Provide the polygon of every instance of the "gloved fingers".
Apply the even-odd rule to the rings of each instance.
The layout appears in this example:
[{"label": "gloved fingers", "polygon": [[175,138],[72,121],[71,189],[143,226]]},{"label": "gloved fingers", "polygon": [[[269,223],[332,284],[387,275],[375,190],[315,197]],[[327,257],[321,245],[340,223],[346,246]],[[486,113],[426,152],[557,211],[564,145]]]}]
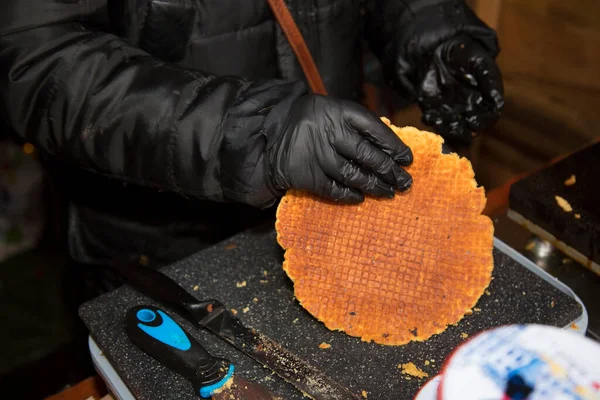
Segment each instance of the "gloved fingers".
[{"label": "gloved fingers", "polygon": [[447,82],[447,77],[445,77],[446,71],[440,74],[438,71],[439,65],[433,61],[425,72],[420,84],[420,91],[419,102],[431,102],[441,97],[442,92],[442,88],[445,82]]},{"label": "gloved fingers", "polygon": [[333,179],[327,177],[322,180],[322,184],[320,190],[316,194],[326,199],[345,204],[354,204],[362,202],[364,198],[363,194],[359,192],[341,184]]},{"label": "gloved fingers", "polygon": [[364,170],[354,163],[343,159],[340,169],[336,171],[330,176],[344,185],[352,189],[360,190],[362,193],[366,193],[376,197],[386,197],[390,198],[394,196],[394,187],[384,181],[375,175]]},{"label": "gloved fingers", "polygon": [[375,114],[359,105],[352,102],[345,102],[343,105],[343,111],[347,121],[351,128],[359,133],[379,148],[390,155],[394,161],[408,167],[413,161],[413,154],[409,147],[395,134],[393,130],[382,121]]},{"label": "gloved fingers", "polygon": [[477,83],[479,91],[490,108],[494,110],[501,111],[504,106],[504,100],[503,96],[504,90],[502,77],[499,69],[494,59],[486,55],[479,55],[471,58],[471,62],[472,66],[471,71]]},{"label": "gloved fingers", "polygon": [[442,131],[441,135],[449,138],[455,138],[464,141],[470,140],[473,136],[473,131],[469,127],[466,121],[464,120],[452,121],[448,121],[440,127]]},{"label": "gloved fingers", "polygon": [[487,129],[495,124],[499,117],[499,113],[495,111],[485,111],[481,110],[478,112],[466,112],[465,118],[468,124],[469,128],[473,131],[477,132],[481,132]]},{"label": "gloved fingers", "polygon": [[355,134],[351,134],[335,145],[337,152],[342,156],[357,163],[365,170],[375,174],[387,184],[396,187],[402,191],[407,190],[412,184],[412,177],[386,153],[369,141]]},{"label": "gloved fingers", "polygon": [[432,109],[424,111],[422,118],[422,122],[426,125],[434,127],[437,133],[444,137],[449,138],[458,139],[462,141],[468,141],[473,135],[467,120],[466,120],[456,113],[440,113],[439,111]]}]

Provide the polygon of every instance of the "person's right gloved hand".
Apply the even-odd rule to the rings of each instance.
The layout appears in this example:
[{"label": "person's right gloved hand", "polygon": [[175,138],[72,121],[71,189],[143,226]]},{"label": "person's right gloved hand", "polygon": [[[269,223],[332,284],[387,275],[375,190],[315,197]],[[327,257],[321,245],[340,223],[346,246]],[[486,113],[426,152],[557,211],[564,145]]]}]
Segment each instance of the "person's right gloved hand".
[{"label": "person's right gloved hand", "polygon": [[414,158],[411,151],[398,136],[373,113],[355,102],[316,95],[305,95],[297,100],[292,107],[282,135],[276,143],[269,151],[270,178],[274,188],[280,191],[295,189],[305,190],[327,199],[344,203],[354,203],[361,202],[366,194],[378,197],[393,197],[396,189],[403,191],[408,189],[412,183],[412,177],[400,166],[409,166]]}]

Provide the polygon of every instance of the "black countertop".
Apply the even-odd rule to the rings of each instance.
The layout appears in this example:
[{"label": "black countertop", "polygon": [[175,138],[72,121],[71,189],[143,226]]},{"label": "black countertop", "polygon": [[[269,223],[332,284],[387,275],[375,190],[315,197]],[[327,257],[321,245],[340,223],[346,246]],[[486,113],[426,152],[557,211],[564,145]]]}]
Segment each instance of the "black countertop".
[{"label": "black countertop", "polygon": [[[164,269],[165,273],[173,278],[192,294],[200,298],[214,297],[236,310],[243,323],[260,331],[317,366],[358,394],[365,390],[369,399],[410,399],[427,380],[403,375],[397,365],[411,362],[432,377],[438,373],[443,361],[454,348],[466,339],[462,337],[496,326],[515,323],[538,323],[564,327],[582,314],[579,304],[498,250],[494,251],[495,263],[494,278],[486,295],[482,296],[477,306],[480,310],[465,318],[458,324],[424,342],[395,347],[366,343],[340,332],[331,332],[299,306],[293,295],[293,286],[282,269],[283,252],[276,243],[274,231],[267,229],[246,232]],[[123,319],[129,307],[141,304],[158,304],[126,286],[81,306],[80,314],[103,353],[137,399],[195,399],[191,385],[133,346],[124,332]],[[237,365],[239,374],[263,384],[289,400],[304,398],[295,389],[249,358],[207,332],[195,330],[188,322],[171,312],[173,316],[215,355],[227,357]],[[324,350],[318,347],[321,342],[331,343],[331,348]]]},{"label": "black countertop", "polygon": [[[600,263],[600,187],[598,173],[600,169],[600,142],[597,142],[559,161],[537,171],[512,185],[509,198],[510,208],[525,218],[596,263]],[[572,208],[572,212],[567,212],[557,204],[555,196],[559,196],[566,200]],[[565,185],[565,181],[573,175],[576,183],[570,185]]]}]

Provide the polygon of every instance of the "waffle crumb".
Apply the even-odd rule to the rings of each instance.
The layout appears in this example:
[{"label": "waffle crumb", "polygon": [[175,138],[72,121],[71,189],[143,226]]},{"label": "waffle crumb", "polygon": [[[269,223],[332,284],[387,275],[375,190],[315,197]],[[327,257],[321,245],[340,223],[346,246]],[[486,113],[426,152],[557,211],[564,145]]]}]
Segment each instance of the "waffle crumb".
[{"label": "waffle crumb", "polygon": [[368,393],[367,395],[367,391],[363,390],[362,390],[361,394],[363,398],[365,398],[366,400]]},{"label": "waffle crumb", "polygon": [[429,360],[425,360],[424,364],[425,366],[429,366],[430,364]]},{"label": "waffle crumb", "polygon": [[567,200],[560,196],[555,196],[555,199],[559,207],[563,209],[565,212],[569,213],[573,211],[573,209],[569,202]]},{"label": "waffle crumb", "polygon": [[237,315],[238,313],[238,311],[237,310],[232,308],[230,311],[231,311],[232,315]]},{"label": "waffle crumb", "polygon": [[329,344],[324,342],[318,345],[320,346],[317,346],[321,349],[327,349],[331,348],[331,344]]},{"label": "waffle crumb", "polygon": [[468,334],[463,332],[463,333],[460,334],[461,338],[466,339],[468,336]]},{"label": "waffle crumb", "polygon": [[226,246],[225,247],[226,250],[231,250],[236,248],[237,246],[238,245],[231,243],[233,244],[230,244]]},{"label": "waffle crumb", "polygon": [[249,312],[250,308],[248,307],[246,307],[242,309],[242,312],[245,313]]},{"label": "waffle crumb", "polygon": [[419,369],[414,363],[410,362],[409,363],[401,364],[398,365],[398,368],[401,368],[401,373],[407,375],[408,375],[419,378],[427,378],[429,375],[425,372]]},{"label": "waffle crumb", "polygon": [[199,286],[197,285],[196,284],[193,288],[193,291],[198,291],[199,290]]},{"label": "waffle crumb", "polygon": [[575,213],[574,216],[576,219],[581,219],[581,215],[579,213]]},{"label": "waffle crumb", "polygon": [[571,175],[569,178],[564,181],[564,185],[567,186],[571,186],[575,184],[576,182],[576,177],[575,175]]},{"label": "waffle crumb", "polygon": [[233,377],[230,377],[221,387],[215,390],[214,390],[213,394],[219,394],[223,392],[229,391],[231,389],[234,382],[232,381],[234,381]]}]

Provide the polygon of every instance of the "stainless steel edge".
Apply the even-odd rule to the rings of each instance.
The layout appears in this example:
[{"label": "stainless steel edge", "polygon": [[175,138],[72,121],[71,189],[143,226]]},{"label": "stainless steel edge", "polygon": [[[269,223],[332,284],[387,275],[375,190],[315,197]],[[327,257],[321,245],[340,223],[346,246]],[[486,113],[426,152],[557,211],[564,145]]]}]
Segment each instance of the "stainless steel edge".
[{"label": "stainless steel edge", "polygon": [[[582,315],[562,328],[577,332],[583,335],[586,333],[588,326],[588,315],[587,310],[584,304],[574,291],[559,280],[540,268],[533,262],[506,244],[501,240],[496,237],[494,239],[494,247],[514,260],[518,263],[543,279],[564,293],[576,300],[582,307]],[[575,328],[572,328],[574,323]]]}]

